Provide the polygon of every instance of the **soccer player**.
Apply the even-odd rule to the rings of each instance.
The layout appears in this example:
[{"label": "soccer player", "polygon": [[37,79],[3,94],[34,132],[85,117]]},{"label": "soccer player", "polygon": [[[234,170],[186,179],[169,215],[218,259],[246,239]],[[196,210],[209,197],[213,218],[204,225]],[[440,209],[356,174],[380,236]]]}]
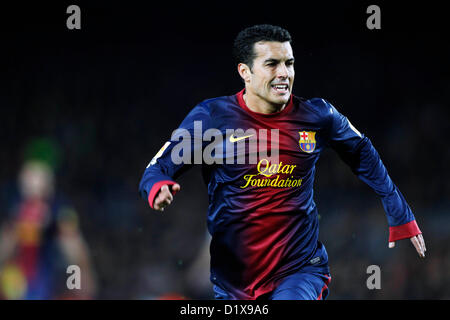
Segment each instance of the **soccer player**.
[{"label": "soccer player", "polygon": [[[323,149],[329,146],[336,151],[358,177],[372,188],[380,198],[385,210],[389,227],[389,248],[393,247],[397,240],[409,238],[420,256],[424,258],[426,249],[422,235],[411,210],[404,198],[389,176],[378,154],[367,137],[361,133],[328,101],[318,98],[308,100],[292,95],[294,76],[294,58],[289,31],[279,27],[268,25],[256,25],[240,32],[235,40],[233,49],[238,71],[246,86],[238,94],[206,100],[198,104],[182,122],[179,128],[193,138],[187,143],[176,133],[154,157],[144,172],[139,188],[141,196],[148,201],[151,208],[161,211],[171,203],[181,186],[175,181],[192,163],[191,159],[214,149],[209,160],[202,163],[203,178],[208,187],[209,201],[207,224],[212,238],[210,247],[211,259],[211,278],[216,299],[325,299],[328,294],[328,285],[331,279],[325,247],[318,239],[319,226],[317,209],[313,199],[313,186],[315,165]],[[255,150],[250,147],[250,140],[258,142],[259,151],[257,161],[249,161]],[[239,153],[245,155],[245,161],[236,161]],[[211,129],[218,133],[211,139]],[[180,155],[185,161],[179,161]]]},{"label": "soccer player", "polygon": [[[53,168],[49,162],[43,159],[31,158],[24,163],[20,172],[18,184],[20,195],[13,203],[13,208],[4,224],[0,227],[0,300],[5,299],[15,300],[20,299],[34,300],[61,299],[94,299],[97,285],[88,246],[79,228],[78,215],[56,189],[54,173]],[[69,265],[77,265],[83,272],[80,282],[81,289],[77,290],[70,290],[67,286],[68,281],[67,269]]]}]

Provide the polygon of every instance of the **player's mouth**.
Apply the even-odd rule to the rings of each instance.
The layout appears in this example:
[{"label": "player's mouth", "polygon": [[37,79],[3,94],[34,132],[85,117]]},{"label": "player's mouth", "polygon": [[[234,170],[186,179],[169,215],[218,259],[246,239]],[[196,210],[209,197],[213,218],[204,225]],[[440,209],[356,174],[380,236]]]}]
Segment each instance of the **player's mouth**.
[{"label": "player's mouth", "polygon": [[271,86],[272,90],[273,90],[278,94],[285,94],[289,93],[289,84],[272,84]]}]

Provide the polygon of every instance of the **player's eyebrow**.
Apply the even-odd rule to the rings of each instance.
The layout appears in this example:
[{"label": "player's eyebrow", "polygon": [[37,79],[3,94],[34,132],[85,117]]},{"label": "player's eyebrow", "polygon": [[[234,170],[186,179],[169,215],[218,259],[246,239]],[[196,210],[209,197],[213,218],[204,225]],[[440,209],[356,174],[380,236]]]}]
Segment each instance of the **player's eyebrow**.
[{"label": "player's eyebrow", "polygon": [[278,64],[280,61],[280,60],[272,58],[268,58],[270,59],[267,59],[263,62],[266,63],[274,63]]},{"label": "player's eyebrow", "polygon": [[[281,60],[272,58],[271,58],[264,60],[265,65],[267,63],[276,63],[276,64],[280,63]],[[292,63],[296,60],[293,58],[289,58],[291,59],[287,59],[286,62]]]}]

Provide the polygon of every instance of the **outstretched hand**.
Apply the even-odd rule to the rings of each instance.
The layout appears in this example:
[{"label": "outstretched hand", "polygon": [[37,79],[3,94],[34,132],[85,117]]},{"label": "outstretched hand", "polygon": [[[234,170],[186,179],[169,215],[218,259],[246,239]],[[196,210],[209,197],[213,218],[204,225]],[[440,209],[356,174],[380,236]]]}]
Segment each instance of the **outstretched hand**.
[{"label": "outstretched hand", "polygon": [[[418,234],[410,239],[420,257],[425,258],[426,247],[425,244],[422,234]],[[389,248],[394,248],[395,246],[395,241],[393,242],[389,242]]]},{"label": "outstretched hand", "polygon": [[181,188],[179,184],[175,184],[169,188],[169,186],[165,184],[161,188],[158,194],[155,198],[153,208],[156,210],[160,211],[164,211],[164,208],[172,203],[173,199],[173,195],[174,196],[176,192],[180,191]]}]

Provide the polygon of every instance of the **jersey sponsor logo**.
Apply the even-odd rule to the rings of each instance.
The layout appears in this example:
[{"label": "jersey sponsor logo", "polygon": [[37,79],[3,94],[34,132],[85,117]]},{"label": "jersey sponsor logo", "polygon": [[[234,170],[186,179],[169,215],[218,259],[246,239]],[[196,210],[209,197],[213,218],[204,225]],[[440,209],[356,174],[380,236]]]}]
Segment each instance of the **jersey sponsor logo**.
[{"label": "jersey sponsor logo", "polygon": [[301,150],[307,153],[311,153],[315,150],[316,144],[315,136],[316,132],[310,131],[300,131],[299,133],[300,137],[299,144]]},{"label": "jersey sponsor logo", "polygon": [[294,170],[298,165],[283,164],[283,162],[277,163],[272,163],[267,159],[261,159],[258,163],[257,168],[258,174],[248,174],[244,176],[245,183],[239,188],[256,187],[263,187],[286,188],[300,187],[302,183],[302,179],[296,178],[292,175]]},{"label": "jersey sponsor logo", "polygon": [[253,134],[251,135],[244,136],[238,137],[233,136],[235,135],[230,135],[229,140],[232,143],[239,142],[237,141],[243,140],[247,138],[249,138],[253,136]]}]

